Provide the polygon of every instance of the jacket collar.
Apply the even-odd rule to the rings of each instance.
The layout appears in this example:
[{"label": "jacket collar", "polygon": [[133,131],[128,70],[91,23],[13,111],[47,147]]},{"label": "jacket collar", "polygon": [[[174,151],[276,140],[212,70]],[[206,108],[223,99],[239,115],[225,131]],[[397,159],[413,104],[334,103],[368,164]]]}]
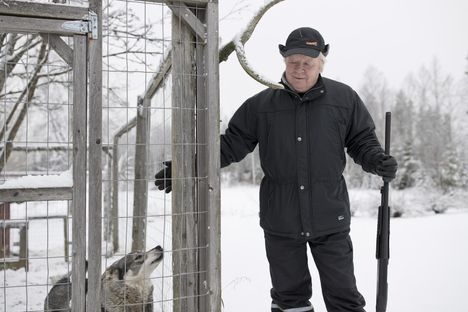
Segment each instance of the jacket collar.
[{"label": "jacket collar", "polygon": [[280,83],[285,87],[285,90],[301,98],[302,99],[313,99],[318,97],[321,95],[325,94],[325,90],[326,91],[322,76],[319,74],[318,80],[314,86],[304,93],[298,93],[289,83],[286,78],[285,73],[283,73]]}]

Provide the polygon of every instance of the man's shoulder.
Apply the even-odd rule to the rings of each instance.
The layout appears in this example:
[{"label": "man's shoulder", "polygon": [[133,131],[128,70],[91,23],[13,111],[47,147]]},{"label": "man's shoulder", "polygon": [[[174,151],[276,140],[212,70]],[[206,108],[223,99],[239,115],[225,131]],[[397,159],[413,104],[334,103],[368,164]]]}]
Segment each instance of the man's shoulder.
[{"label": "man's shoulder", "polygon": [[354,92],[354,90],[348,85],[342,82],[328,78],[324,77],[322,77],[323,84],[325,85],[325,88],[330,89],[341,91],[352,92]]},{"label": "man's shoulder", "polygon": [[253,95],[245,101],[250,105],[253,105],[258,107],[259,108],[264,108],[264,106],[271,106],[273,102],[274,103],[279,101],[278,100],[282,98],[285,94],[285,90],[283,89],[277,89],[267,88]]}]

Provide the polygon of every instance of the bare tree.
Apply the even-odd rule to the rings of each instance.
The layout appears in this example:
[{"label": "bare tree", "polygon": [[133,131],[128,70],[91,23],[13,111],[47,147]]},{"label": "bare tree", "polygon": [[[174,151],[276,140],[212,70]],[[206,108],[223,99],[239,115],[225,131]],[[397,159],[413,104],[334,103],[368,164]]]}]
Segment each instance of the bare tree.
[{"label": "bare tree", "polygon": [[[13,106],[5,119],[0,135],[3,144],[0,156],[0,173],[4,168],[12,151],[13,146],[13,142],[17,134],[20,127],[24,120],[32,100],[36,91],[39,80],[39,75],[44,65],[47,61],[49,52],[49,48],[45,42],[41,41],[36,63],[33,71],[30,75],[29,80],[17,98]],[[5,47],[4,54],[12,56],[10,61],[6,61],[4,69],[4,78],[0,82],[1,83],[5,84],[6,76],[11,73],[25,52],[31,49],[30,40],[26,40],[26,47],[18,49],[18,53],[14,55],[10,54],[14,50],[13,46],[17,43],[17,35],[10,34],[10,38],[4,46]],[[0,99],[6,96],[4,95],[0,95]],[[13,59],[15,63],[10,63]]]}]

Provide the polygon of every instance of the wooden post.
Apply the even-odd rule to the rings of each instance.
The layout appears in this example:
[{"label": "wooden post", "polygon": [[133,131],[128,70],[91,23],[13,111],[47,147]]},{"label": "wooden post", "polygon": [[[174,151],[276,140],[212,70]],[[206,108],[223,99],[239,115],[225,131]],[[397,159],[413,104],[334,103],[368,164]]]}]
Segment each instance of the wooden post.
[{"label": "wooden post", "polygon": [[194,69],[195,55],[194,36],[190,28],[180,19],[173,15],[172,20],[172,55],[173,59],[172,64],[173,68],[172,73],[172,152],[172,217],[173,279],[174,312],[194,312],[198,310],[197,295],[198,285],[196,275],[197,269],[196,248],[198,240],[197,223],[194,176],[195,176],[195,118],[196,84]]},{"label": "wooden post", "polygon": [[85,312],[85,282],[86,274],[85,270],[86,248],[86,151],[87,129],[87,64],[86,60],[87,42],[87,37],[82,35],[75,35],[74,40],[73,81],[73,196],[72,219],[73,224],[72,239],[73,244],[72,251],[73,258],[72,287],[72,302],[73,312]]},{"label": "wooden post", "polygon": [[149,112],[151,100],[139,97],[138,102],[138,106],[136,126],[136,137],[135,160],[134,191],[133,217],[132,228],[132,251],[142,251],[146,249],[145,245],[146,241],[146,220],[148,199],[147,162],[150,123]]},{"label": "wooden post", "polygon": [[[10,252],[10,228],[6,226],[3,226],[0,230],[0,258],[6,258],[9,256]],[[10,203],[8,202],[3,202],[5,203],[0,203],[0,217],[4,224],[6,222],[5,221],[10,219]]]},{"label": "wooden post", "polygon": [[25,223],[24,225],[19,228],[20,232],[20,240],[19,257],[18,266],[20,267],[24,267],[26,272],[29,270],[28,251],[28,223]]},{"label": "wooden post", "polygon": [[[208,291],[206,282],[207,278],[208,256],[207,252],[208,241],[206,229],[208,225],[207,214],[207,202],[208,186],[207,182],[208,152],[206,143],[207,139],[206,125],[207,121],[206,82],[206,75],[204,75],[205,49],[204,45],[197,44],[197,98],[196,125],[197,131],[196,152],[197,170],[196,174],[197,178],[196,182],[197,192],[198,229],[199,236],[198,238],[199,254],[198,271],[199,307],[199,311],[208,311]],[[200,14],[199,18],[204,19]]]},{"label": "wooden post", "polygon": [[210,299],[210,308],[205,311],[216,312],[221,311],[221,226],[220,203],[220,128],[219,105],[219,57],[218,44],[219,40],[218,27],[218,2],[209,2],[207,5],[206,19],[207,31],[207,40],[206,63],[207,85],[208,116],[207,121],[208,171],[208,221],[209,227],[207,228],[209,245],[208,254],[209,263],[207,284],[211,294]]},{"label": "wooden post", "polygon": [[119,140],[122,136],[135,127],[136,123],[136,117],[131,120],[125,125],[114,135],[112,153],[112,197],[111,218],[110,220],[112,228],[113,252],[117,252],[119,248],[119,183],[119,162],[118,164],[119,156]]},{"label": "wooden post", "polygon": [[63,216],[64,237],[64,258],[66,262],[69,262],[69,223],[68,216]]},{"label": "wooden post", "polygon": [[88,256],[88,287],[92,290],[87,293],[86,312],[97,312],[101,311],[100,304],[100,290],[102,235],[102,0],[89,0],[89,9],[97,14],[98,30],[98,38],[88,40],[89,44],[88,48],[89,54],[89,159],[89,218],[88,231],[89,235]]},{"label": "wooden post", "polygon": [[119,157],[119,149],[118,142],[120,137],[115,136],[113,141],[112,158],[112,199],[110,219],[109,221],[111,225],[112,232],[112,236],[113,252],[117,252],[119,248],[119,165],[118,161]]},{"label": "wooden post", "polygon": [[[103,198],[104,210],[104,220],[106,220],[104,234],[104,240],[109,244],[112,240],[112,225],[111,227],[112,221],[111,215],[112,207],[112,167],[112,158],[111,154],[106,153],[107,164],[106,169],[106,178],[107,180],[105,184],[105,189]],[[108,252],[106,249],[106,254]]]}]

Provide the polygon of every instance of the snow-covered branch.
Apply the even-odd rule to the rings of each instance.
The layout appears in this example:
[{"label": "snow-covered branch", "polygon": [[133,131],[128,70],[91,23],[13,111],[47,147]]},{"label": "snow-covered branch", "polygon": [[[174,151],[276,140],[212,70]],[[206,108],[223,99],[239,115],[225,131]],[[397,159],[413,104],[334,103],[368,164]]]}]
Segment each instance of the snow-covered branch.
[{"label": "snow-covered branch", "polygon": [[268,87],[276,89],[282,89],[283,85],[270,81],[254,70],[250,64],[248,63],[244,48],[245,43],[249,40],[258,23],[266,12],[272,7],[278,3],[285,0],[272,0],[263,6],[254,16],[248,24],[246,28],[237,35],[232,41],[227,44],[221,49],[220,56],[220,62],[227,60],[230,54],[235,50],[239,61],[242,67],[246,72],[250,76],[255,80],[260,83]]},{"label": "snow-covered branch", "polygon": [[273,0],[261,7],[248,24],[244,31],[243,31],[232,40],[226,44],[220,49],[219,58],[220,63],[227,60],[231,53],[235,51],[236,46],[235,42],[238,37],[243,46],[249,40],[256,26],[265,13],[272,7],[278,3],[285,0]]},{"label": "snow-covered branch", "polygon": [[245,54],[244,47],[240,41],[239,39],[237,42],[236,40],[236,53],[240,64],[246,73],[255,80],[260,83],[268,87],[275,89],[283,89],[284,87],[283,85],[270,81],[254,70],[248,62],[247,58]]}]

